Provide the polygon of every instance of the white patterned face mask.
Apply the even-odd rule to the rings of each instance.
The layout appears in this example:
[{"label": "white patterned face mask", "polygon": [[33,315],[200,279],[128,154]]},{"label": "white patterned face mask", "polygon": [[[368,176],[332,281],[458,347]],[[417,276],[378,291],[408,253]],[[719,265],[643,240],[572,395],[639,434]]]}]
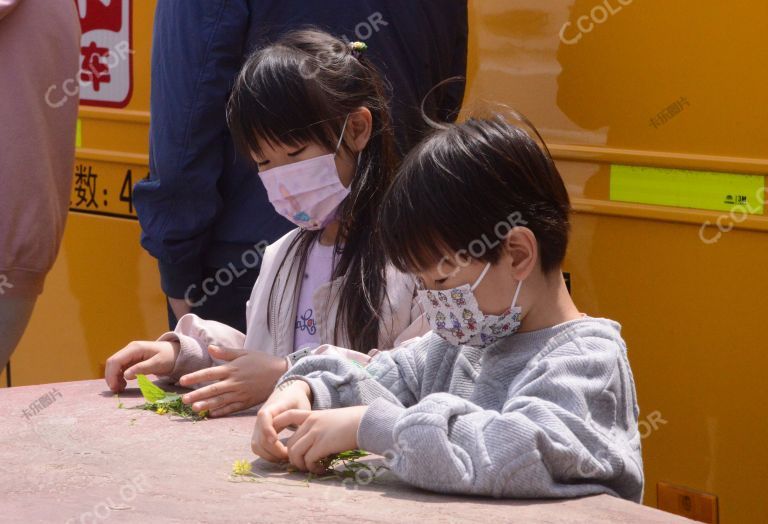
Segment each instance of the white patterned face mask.
[{"label": "white patterned face mask", "polygon": [[473,285],[468,284],[444,291],[420,290],[416,294],[424,310],[426,319],[434,332],[453,345],[462,345],[483,348],[495,342],[499,339],[514,334],[520,327],[521,307],[516,305],[517,300],[523,281],[519,282],[509,310],[501,315],[486,315],[480,309],[473,291],[475,290],[491,267],[489,262]]}]

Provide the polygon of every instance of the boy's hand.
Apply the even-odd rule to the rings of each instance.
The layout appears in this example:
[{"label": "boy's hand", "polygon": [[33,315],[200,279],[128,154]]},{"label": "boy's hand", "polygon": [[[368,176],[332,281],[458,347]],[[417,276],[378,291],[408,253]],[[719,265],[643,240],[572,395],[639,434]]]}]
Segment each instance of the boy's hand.
[{"label": "boy's hand", "polygon": [[179,343],[167,341],[134,341],[113,355],[107,360],[105,368],[105,379],[110,389],[115,392],[119,392],[125,389],[127,380],[134,379],[137,374],[144,374],[167,375],[172,372],[179,352]]},{"label": "boy's hand", "polygon": [[288,457],[291,463],[300,470],[320,474],[324,473],[324,467],[317,462],[330,455],[358,448],[357,433],[361,420],[368,406],[356,406],[344,408],[316,411],[309,411],[297,409],[292,409],[275,416],[273,424],[277,427],[285,427],[291,425],[299,425],[298,429],[287,443]]},{"label": "boy's hand", "polygon": [[182,400],[185,404],[192,404],[192,409],[197,412],[208,410],[211,417],[222,416],[257,405],[265,400],[272,391],[277,381],[287,370],[286,359],[259,352],[246,352],[242,350],[220,348],[216,346],[209,346],[208,350],[211,356],[217,359],[230,361],[225,364],[190,373],[181,377],[179,381],[182,386],[189,387],[202,382],[217,381],[215,383],[183,395]]},{"label": "boy's hand", "polygon": [[280,462],[288,459],[288,452],[286,447],[278,438],[278,434],[293,422],[277,425],[274,418],[284,412],[294,410],[311,411],[311,391],[308,384],[301,380],[291,380],[280,385],[260,409],[257,415],[252,441],[252,449],[255,454],[271,462]]}]

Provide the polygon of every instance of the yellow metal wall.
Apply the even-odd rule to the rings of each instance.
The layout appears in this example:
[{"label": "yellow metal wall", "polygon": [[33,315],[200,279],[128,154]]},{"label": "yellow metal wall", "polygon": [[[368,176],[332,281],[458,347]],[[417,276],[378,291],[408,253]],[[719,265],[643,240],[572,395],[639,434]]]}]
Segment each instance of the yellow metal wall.
[{"label": "yellow metal wall", "polygon": [[[572,241],[565,269],[571,273],[574,298],[585,313],[618,319],[623,324],[642,409],[647,503],[654,506],[656,482],[667,481],[714,493],[720,497],[721,522],[755,522],[768,520],[768,500],[761,491],[766,482],[768,428],[758,408],[767,391],[761,372],[768,361],[764,351],[765,299],[768,294],[768,217],[751,216],[741,223],[721,222],[726,230],[716,243],[704,243],[700,237],[702,223],[716,220],[723,213],[612,202],[609,198],[610,164],[618,163],[763,174],[768,172],[766,148],[768,113],[768,68],[765,37],[768,32],[768,5],[757,0],[734,3],[694,0],[601,0],[471,0],[470,5],[470,50],[466,107],[482,109],[495,100],[523,111],[539,126],[556,158],[572,195],[575,211]],[[98,377],[105,358],[132,339],[153,338],[165,329],[165,308],[154,261],[138,246],[139,227],[136,221],[71,213],[61,253],[13,363],[14,385]],[[83,144],[77,157],[109,174],[105,181],[118,189],[126,168],[145,176],[147,163],[149,56],[153,1],[134,2],[134,90],[130,104],[123,110],[82,108]],[[566,23],[565,39],[577,39],[579,16],[602,17],[601,5],[612,13],[571,45],[558,36]],[[668,122],[655,128],[650,119],[683,96],[690,105]],[[707,228],[704,238],[713,239],[718,229]]]},{"label": "yellow metal wall", "polygon": [[[465,107],[483,109],[489,101],[501,102],[524,112],[542,131],[567,182],[575,210],[572,239],[565,269],[571,273],[573,296],[583,312],[617,319],[623,324],[640,400],[646,479],[646,504],[656,504],[656,482],[664,481],[714,493],[719,497],[721,523],[768,522],[768,500],[763,493],[768,471],[768,428],[758,407],[768,391],[762,372],[768,363],[765,342],[768,252],[768,217],[735,215],[736,222],[726,213],[612,202],[609,198],[610,165],[616,163],[762,174],[768,173],[768,55],[765,38],[768,30],[768,4],[760,1],[642,0],[475,0],[471,2],[470,84]],[[662,126],[650,119],[683,96],[689,105]],[[566,44],[558,36],[566,23],[565,40],[572,42],[579,32],[573,28],[582,15],[594,22],[575,44]],[[722,229],[707,227],[702,236],[712,243],[701,241],[701,224],[721,218]]]}]

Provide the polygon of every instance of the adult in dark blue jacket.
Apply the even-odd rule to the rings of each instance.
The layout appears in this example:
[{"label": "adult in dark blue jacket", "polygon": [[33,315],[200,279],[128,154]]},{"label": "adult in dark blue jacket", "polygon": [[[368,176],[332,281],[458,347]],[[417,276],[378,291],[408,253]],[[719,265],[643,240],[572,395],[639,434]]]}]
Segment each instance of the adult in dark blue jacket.
[{"label": "adult in dark blue jacket", "polygon": [[[169,322],[173,328],[177,318],[188,311],[245,330],[245,304],[259,271],[257,245],[268,245],[294,226],[275,213],[250,162],[237,155],[225,121],[225,105],[235,77],[250,51],[292,29],[310,25],[368,45],[367,53],[391,84],[393,117],[399,147],[404,153],[419,140],[426,128],[420,112],[421,101],[431,88],[448,77],[465,74],[467,41],[467,0],[168,0],[159,0],[155,14],[152,61],[150,149],[150,178],[140,181],[134,189],[135,205],[142,228],[142,244],[159,262],[162,289],[169,298]],[[450,119],[458,113],[463,95],[463,85],[454,83],[430,96],[425,109],[431,118]]]}]

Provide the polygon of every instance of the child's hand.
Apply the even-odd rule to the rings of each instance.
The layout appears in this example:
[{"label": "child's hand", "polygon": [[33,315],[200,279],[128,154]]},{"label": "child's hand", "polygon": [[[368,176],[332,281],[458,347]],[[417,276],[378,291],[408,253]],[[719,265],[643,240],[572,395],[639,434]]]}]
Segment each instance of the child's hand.
[{"label": "child's hand", "polygon": [[246,352],[242,350],[220,348],[216,346],[209,346],[208,350],[211,356],[217,359],[230,361],[225,364],[201,370],[182,376],[179,381],[182,386],[189,387],[202,382],[219,381],[182,396],[184,404],[192,404],[192,409],[197,412],[208,410],[211,417],[222,416],[257,405],[265,400],[272,391],[276,382],[287,370],[287,364],[284,358],[277,357],[260,352]]},{"label": "child's hand", "polygon": [[144,374],[167,375],[172,372],[179,352],[179,343],[167,341],[134,341],[113,355],[107,360],[105,368],[105,379],[110,389],[115,392],[119,392],[125,389],[127,380],[134,379],[137,374]]},{"label": "child's hand", "polygon": [[357,435],[360,422],[368,406],[355,406],[353,407],[316,411],[309,411],[294,409],[285,411],[274,418],[274,426],[279,427],[285,427],[291,425],[299,425],[298,429],[287,442],[288,457],[291,463],[300,470],[320,474],[324,472],[324,467],[317,462],[330,455],[358,448]]},{"label": "child's hand", "polygon": [[255,454],[271,462],[280,462],[288,459],[287,447],[278,438],[278,433],[291,424],[291,422],[281,425],[275,424],[274,417],[289,410],[311,411],[311,391],[308,384],[301,380],[291,380],[282,384],[275,390],[267,401],[258,412],[252,440],[252,449]]}]

